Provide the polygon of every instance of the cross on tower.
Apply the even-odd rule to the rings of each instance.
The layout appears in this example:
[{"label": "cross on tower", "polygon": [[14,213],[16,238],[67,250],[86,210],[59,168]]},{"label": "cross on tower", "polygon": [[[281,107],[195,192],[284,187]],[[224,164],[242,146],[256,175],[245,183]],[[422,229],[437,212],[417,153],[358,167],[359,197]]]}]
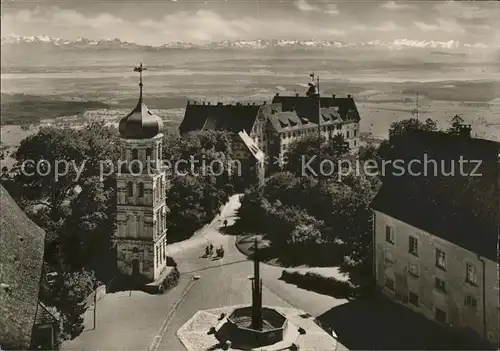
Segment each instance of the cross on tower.
[{"label": "cross on tower", "polygon": [[144,67],[143,66],[141,61],[140,65],[134,68],[134,72],[139,72],[139,76],[140,78],[139,82],[140,90],[140,99],[142,100],[143,87],[142,74],[143,70],[144,71],[148,69]]}]

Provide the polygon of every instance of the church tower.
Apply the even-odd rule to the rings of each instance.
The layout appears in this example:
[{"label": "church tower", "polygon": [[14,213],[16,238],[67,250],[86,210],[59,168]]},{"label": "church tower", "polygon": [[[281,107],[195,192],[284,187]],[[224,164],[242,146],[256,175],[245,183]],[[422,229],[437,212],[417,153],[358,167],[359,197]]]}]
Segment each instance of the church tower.
[{"label": "church tower", "polygon": [[135,108],[119,121],[120,145],[121,153],[118,172],[116,176],[117,184],[117,231],[115,237],[117,256],[117,265],[120,272],[138,281],[149,282],[157,280],[166,266],[166,247],[167,243],[166,232],[166,216],[168,210],[166,206],[166,174],[163,170],[162,163],[162,135],[163,124],[161,119],[150,112],[143,102],[143,92],[142,73],[145,69],[142,64],[133,70],[139,73],[140,79],[139,85],[140,89],[139,100]]}]

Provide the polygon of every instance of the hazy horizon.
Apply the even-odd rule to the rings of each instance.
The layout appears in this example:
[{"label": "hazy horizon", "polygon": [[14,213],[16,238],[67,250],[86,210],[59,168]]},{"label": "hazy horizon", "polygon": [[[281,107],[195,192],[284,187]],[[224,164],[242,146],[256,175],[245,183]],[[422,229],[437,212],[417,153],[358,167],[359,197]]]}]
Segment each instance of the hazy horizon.
[{"label": "hazy horizon", "polygon": [[402,39],[450,41],[455,40],[470,43],[482,42],[492,46],[498,45],[500,34],[497,23],[500,13],[500,2],[435,1],[357,1],[301,0],[294,1],[188,0],[162,1],[144,0],[139,2],[123,0],[90,2],[81,0],[58,1],[54,0],[25,1],[19,0],[14,1],[4,0],[2,4],[2,36],[13,34],[24,36],[45,35],[73,40],[82,37],[94,40],[109,37],[147,45],[160,45],[168,42],[183,41],[196,43],[240,39],[297,39],[361,41]]}]

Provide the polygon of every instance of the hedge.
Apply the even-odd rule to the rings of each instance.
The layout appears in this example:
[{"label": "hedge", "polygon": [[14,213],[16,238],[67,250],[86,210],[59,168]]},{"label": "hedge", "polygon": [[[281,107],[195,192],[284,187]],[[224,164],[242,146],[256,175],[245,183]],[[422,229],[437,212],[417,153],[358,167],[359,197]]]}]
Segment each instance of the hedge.
[{"label": "hedge", "polygon": [[339,280],[332,277],[326,277],[316,273],[309,272],[305,273],[297,272],[291,272],[284,270],[283,271],[280,279],[288,283],[294,284],[301,288],[319,293],[336,297],[342,297],[346,298],[354,296],[354,287],[348,282]]}]

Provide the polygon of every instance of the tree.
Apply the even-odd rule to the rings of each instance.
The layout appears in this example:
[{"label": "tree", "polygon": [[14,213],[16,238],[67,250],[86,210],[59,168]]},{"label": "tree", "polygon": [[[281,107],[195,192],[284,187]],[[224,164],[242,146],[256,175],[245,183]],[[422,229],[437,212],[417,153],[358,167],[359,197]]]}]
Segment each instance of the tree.
[{"label": "tree", "polygon": [[389,131],[389,137],[397,136],[401,136],[407,132],[414,130],[418,130],[435,131],[437,130],[437,123],[433,120],[429,118],[423,122],[420,119],[413,118],[392,122]]},{"label": "tree", "polygon": [[83,315],[87,308],[85,300],[98,284],[92,272],[81,270],[80,271],[61,273],[50,284],[47,280],[42,280],[40,292],[40,298],[46,305],[55,307],[59,311],[63,326],[62,335],[62,339],[71,339],[79,335],[83,330]]},{"label": "tree", "polygon": [[231,155],[231,139],[227,132],[207,130],[190,133],[182,138],[177,135],[167,134],[164,140],[163,157],[174,167],[166,174],[171,181],[171,185],[167,190],[167,205],[170,210],[167,219],[168,227],[171,233],[183,233],[173,240],[181,240],[189,237],[204,224],[212,219],[234,191],[234,179],[230,172],[234,164]]},{"label": "tree", "polygon": [[[324,138],[319,139],[319,136],[315,134],[310,134],[291,142],[285,155],[285,163],[282,170],[289,172],[299,177],[306,176],[320,176],[320,164],[325,160],[330,160],[335,167],[340,160],[346,157],[349,153],[350,149],[348,143],[341,134],[334,135],[326,141]],[[331,172],[326,169],[325,172]]]},{"label": "tree", "polygon": [[58,221],[62,216],[62,209],[73,196],[75,188],[84,184],[95,177],[100,180],[101,173],[111,174],[100,168],[104,165],[108,168],[114,166],[118,157],[118,151],[116,138],[102,122],[93,122],[82,129],[50,127],[41,128],[38,133],[30,136],[22,141],[14,156],[17,162],[15,167],[16,171],[15,181],[26,190],[23,194],[32,205],[46,206],[53,221]]},{"label": "tree", "polygon": [[450,128],[446,131],[450,134],[455,135],[460,135],[462,129],[464,125],[464,119],[459,115],[455,115],[452,119]]},{"label": "tree", "polygon": [[309,134],[296,140],[289,144],[288,148],[285,154],[285,162],[282,168],[284,172],[289,172],[299,177],[304,175],[304,164],[312,160],[311,164],[311,168],[317,172],[319,168],[319,150],[320,140],[317,134]]},{"label": "tree", "polygon": [[70,128],[49,128],[41,128],[37,134],[28,137],[22,141],[15,154],[17,173],[16,180],[22,187],[30,190],[24,193],[33,204],[46,206],[50,211],[50,217],[56,221],[61,218],[61,208],[73,189],[78,183],[78,175],[74,166],[67,167],[65,175],[59,175],[56,180],[56,168],[60,167],[63,172],[61,162],[72,162],[79,167],[86,162],[86,154],[88,146],[81,137],[78,131]]},{"label": "tree", "polygon": [[347,155],[350,151],[349,143],[345,139],[342,134],[336,134],[331,137],[326,144],[324,148],[324,151],[329,158],[329,159],[333,161],[337,161],[341,159]]},{"label": "tree", "polygon": [[203,205],[203,201],[205,197],[204,189],[205,185],[200,178],[189,175],[174,177],[171,181],[171,185],[168,190],[166,199],[169,210],[167,217],[167,225],[170,235],[169,239],[176,241],[187,239],[199,228],[208,221],[209,217]]}]

